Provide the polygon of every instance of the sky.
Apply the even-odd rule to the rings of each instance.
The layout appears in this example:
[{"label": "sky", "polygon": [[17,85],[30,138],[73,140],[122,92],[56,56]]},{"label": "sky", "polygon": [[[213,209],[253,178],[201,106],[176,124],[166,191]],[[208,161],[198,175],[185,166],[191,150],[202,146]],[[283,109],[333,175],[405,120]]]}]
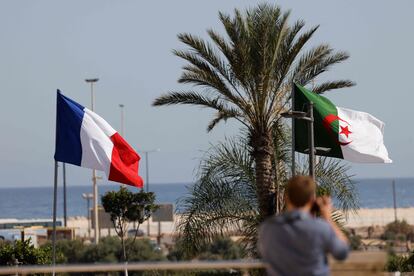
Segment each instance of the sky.
[{"label": "sky", "polygon": [[[234,8],[244,9],[266,1],[215,0],[203,1],[184,0],[176,1],[113,1],[109,0],[71,1],[33,1],[8,0],[0,2],[0,130],[0,186],[47,186],[53,183],[53,167],[56,88],[85,106],[90,107],[90,87],[85,83],[84,78],[97,77],[95,111],[104,118],[116,129],[120,129],[120,104],[125,104],[125,138],[137,150],[161,149],[149,155],[149,183],[193,182],[201,158],[206,150],[216,143],[238,134],[240,126],[235,122],[223,123],[210,133],[205,130],[214,112],[210,110],[187,106],[152,107],[151,103],[158,96],[172,90],[184,90],[190,87],[176,83],[184,62],[172,54],[172,49],[184,49],[177,39],[177,34],[186,32],[206,38],[206,30],[210,27],[222,33],[218,18],[218,10],[232,14]],[[309,44],[329,43],[334,49],[347,51],[351,56],[349,60],[332,68],[324,78],[337,79],[352,79],[358,86],[327,93],[326,96],[339,106],[368,112],[385,122],[385,142],[394,164],[365,164],[347,163],[351,168],[350,172],[359,178],[390,177],[414,177],[412,162],[414,139],[410,114],[414,100],[411,84],[414,60],[414,39],[412,28],[413,1],[276,1],[285,10],[291,9],[290,23],[299,18],[305,20],[307,27],[321,25]],[[70,185],[89,185],[91,181],[91,170],[68,165],[67,174]],[[141,175],[145,177],[145,162],[141,162]],[[104,185],[109,182],[104,180],[99,184]]]}]

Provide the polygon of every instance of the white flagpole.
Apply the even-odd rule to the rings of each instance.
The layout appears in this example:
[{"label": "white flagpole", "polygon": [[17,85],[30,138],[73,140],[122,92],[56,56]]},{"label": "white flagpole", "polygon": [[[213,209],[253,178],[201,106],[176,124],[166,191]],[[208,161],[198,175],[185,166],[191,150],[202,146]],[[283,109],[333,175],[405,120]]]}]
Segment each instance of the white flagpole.
[{"label": "white flagpole", "polygon": [[55,275],[54,269],[56,264],[56,223],[57,203],[57,193],[58,173],[58,163],[55,159],[54,178],[54,184],[53,203],[53,225],[52,244],[52,253],[53,263],[52,261],[53,267],[53,276]]}]

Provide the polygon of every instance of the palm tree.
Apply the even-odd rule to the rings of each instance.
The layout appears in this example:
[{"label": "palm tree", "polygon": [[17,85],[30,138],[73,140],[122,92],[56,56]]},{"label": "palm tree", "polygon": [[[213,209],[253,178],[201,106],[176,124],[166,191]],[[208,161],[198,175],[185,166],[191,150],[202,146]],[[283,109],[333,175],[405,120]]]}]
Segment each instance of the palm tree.
[{"label": "palm tree", "polygon": [[[188,62],[178,82],[201,87],[202,89],[183,91],[172,91],[157,98],[152,105],[157,106],[179,104],[186,104],[212,108],[217,112],[206,130],[211,131],[219,122],[232,118],[240,122],[249,135],[248,143],[255,166],[255,186],[261,220],[270,214],[269,205],[271,198],[270,192],[274,190],[272,168],[274,149],[271,136],[280,115],[289,104],[290,92],[293,81],[304,86],[334,65],[345,60],[350,56],[344,52],[335,52],[329,45],[324,44],[305,50],[304,47],[319,27],[317,26],[303,32],[304,22],[300,20],[289,26],[288,21],[290,12],[283,12],[279,6],[264,4],[242,12],[236,8],[232,16],[219,12],[219,18],[225,30],[226,37],[211,29],[207,31],[212,43],[190,34],[184,33],[178,35],[179,40],[187,46],[187,50],[175,50],[174,54]],[[328,90],[352,86],[352,82],[348,80],[322,82],[312,90],[321,94]]]},{"label": "palm tree", "polygon": [[[250,150],[244,137],[237,137],[225,141],[213,146],[204,156],[199,167],[198,180],[193,186],[189,187],[189,193],[179,200],[177,206],[181,213],[177,229],[179,234],[179,245],[182,251],[190,258],[196,256],[207,245],[213,241],[219,236],[243,236],[242,244],[253,257],[256,251],[257,230],[261,220],[258,207],[258,198],[256,192],[254,158],[249,154]],[[348,167],[342,164],[340,160],[322,157],[317,164],[315,170],[318,182],[318,188],[317,192],[319,195],[328,194],[333,196],[336,207],[345,214],[358,208],[358,198],[353,182],[347,173]],[[283,152],[289,152],[290,145],[286,143],[277,143],[281,145],[272,164],[274,168],[276,162],[280,163],[278,184],[282,195],[284,185],[287,181],[289,154],[283,156]],[[299,158],[297,172],[305,175],[309,166],[306,158]],[[333,217],[339,219],[343,218],[336,212]],[[281,202],[282,209],[285,202]]]}]

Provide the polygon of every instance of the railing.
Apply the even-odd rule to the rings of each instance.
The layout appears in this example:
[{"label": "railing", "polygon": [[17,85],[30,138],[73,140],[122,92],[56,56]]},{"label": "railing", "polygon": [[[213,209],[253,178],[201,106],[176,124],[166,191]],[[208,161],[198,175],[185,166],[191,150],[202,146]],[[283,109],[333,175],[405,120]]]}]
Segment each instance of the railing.
[{"label": "railing", "polygon": [[32,266],[10,267],[0,268],[0,275],[19,274],[25,275],[39,273],[45,273],[82,272],[106,272],[125,271],[126,269],[129,271],[197,271],[208,270],[221,270],[234,269],[245,270],[265,268],[265,264],[258,260],[240,260],[238,261],[207,261],[185,262],[145,262],[122,264],[100,264],[78,265],[58,265],[54,267],[50,266]]},{"label": "railing", "polygon": [[[12,274],[27,275],[38,273],[53,273],[82,272],[119,272],[127,270],[130,271],[186,271],[229,270],[231,269],[243,271],[243,275],[249,275],[248,270],[259,269],[264,269],[267,265],[259,260],[246,259],[234,261],[201,261],[179,262],[145,262],[122,264],[95,264],[73,265],[39,266],[0,267],[0,275],[8,275]],[[386,259],[386,253],[382,252],[352,252],[346,262],[338,262],[330,259],[332,275],[386,275],[383,271]]]}]

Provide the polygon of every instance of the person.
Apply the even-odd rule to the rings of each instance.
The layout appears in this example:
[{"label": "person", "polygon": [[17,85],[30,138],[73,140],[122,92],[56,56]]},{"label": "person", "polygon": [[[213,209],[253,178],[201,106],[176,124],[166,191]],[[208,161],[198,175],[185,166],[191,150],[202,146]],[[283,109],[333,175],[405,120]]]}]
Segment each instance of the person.
[{"label": "person", "polygon": [[[271,217],[264,222],[259,228],[258,249],[263,259],[267,264],[267,272],[268,276],[279,275],[329,275],[330,271],[328,266],[327,257],[328,253],[332,254],[335,259],[340,260],[346,259],[349,251],[349,243],[345,235],[331,218],[332,206],[331,199],[327,196],[315,198],[316,185],[313,179],[307,176],[296,176],[290,179],[285,189],[287,209],[283,214]],[[319,209],[320,217],[316,217],[312,212],[315,207]]]}]

